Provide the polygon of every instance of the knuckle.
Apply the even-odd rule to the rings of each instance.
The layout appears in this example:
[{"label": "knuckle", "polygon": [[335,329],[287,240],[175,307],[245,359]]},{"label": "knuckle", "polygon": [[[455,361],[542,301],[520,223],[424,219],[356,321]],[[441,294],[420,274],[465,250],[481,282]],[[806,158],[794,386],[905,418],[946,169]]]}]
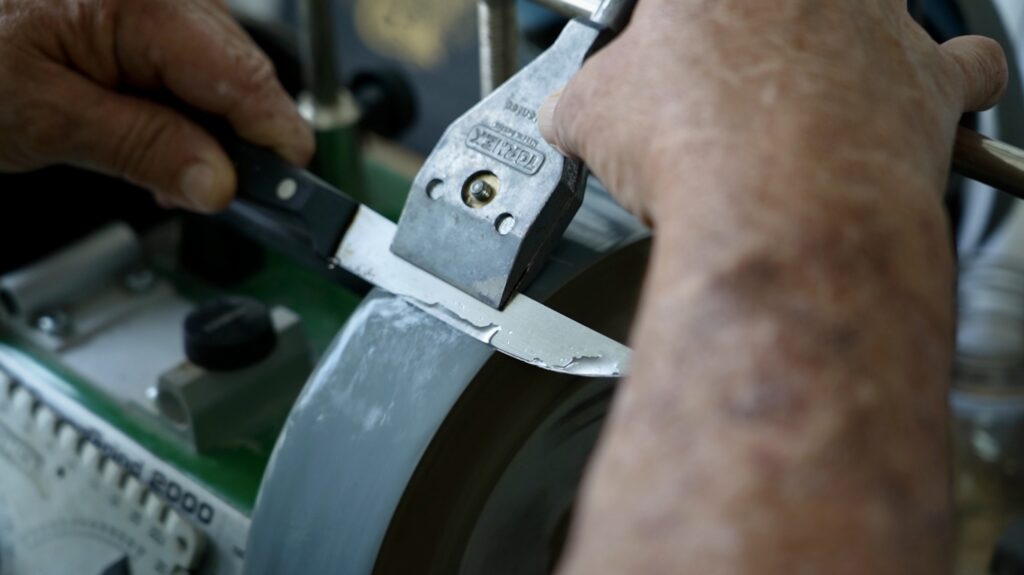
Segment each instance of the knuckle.
[{"label": "knuckle", "polygon": [[92,32],[96,37],[100,38],[105,42],[112,42],[118,32],[118,24],[128,10],[133,7],[134,3],[125,4],[122,0],[97,0],[93,2],[91,17],[82,22],[81,31],[83,35]]},{"label": "knuckle", "polygon": [[1001,44],[989,38],[977,36],[953,40],[960,43],[950,59],[951,72],[956,84],[962,87],[962,91],[967,99],[967,106],[973,108],[984,108],[992,105],[1001,97],[1009,81],[1009,71],[1006,56]]},{"label": "knuckle", "polygon": [[159,161],[160,154],[156,152],[163,143],[175,137],[180,129],[170,118],[158,115],[139,115],[129,123],[127,131],[112,148],[112,168],[119,174],[138,183],[149,183],[139,181],[153,171],[152,162]]},{"label": "knuckle", "polygon": [[71,124],[70,114],[63,103],[43,96],[25,100],[16,106],[17,124],[21,130],[23,146],[30,155],[38,159],[59,156],[62,150],[62,146],[68,135]]},{"label": "knuckle", "polygon": [[983,53],[984,58],[992,62],[1001,61],[1004,63],[1006,58],[1004,50],[1001,44],[995,40],[991,38],[983,36],[977,36],[976,40],[980,53]]},{"label": "knuckle", "polygon": [[66,2],[66,10],[62,14],[70,27],[69,31],[88,39],[112,30],[118,14],[122,12],[124,8],[119,0],[94,0],[87,2]]},{"label": "knuckle", "polygon": [[583,78],[575,79],[569,83],[560,98],[554,113],[554,125],[560,140],[575,148],[578,153],[585,154],[584,148],[589,140],[589,134],[594,124],[592,117],[594,113],[592,102],[601,100],[599,95],[595,93],[596,87],[592,85]]},{"label": "knuckle", "polygon": [[1009,72],[1006,54],[1002,46],[997,42],[990,38],[982,38],[979,44],[980,54],[988,77],[993,83],[1003,86],[1008,82]]},{"label": "knuckle", "polygon": [[238,61],[239,79],[243,93],[260,93],[277,88],[277,72],[271,60],[255,47],[248,47],[241,52]]},{"label": "knuckle", "polygon": [[967,72],[973,76],[982,75],[986,78],[991,78],[1002,74],[1005,66],[1005,55],[1001,46],[993,40],[983,37],[976,37],[971,40],[973,49],[967,52],[969,54],[968,61],[962,62]]},{"label": "knuckle", "polygon": [[114,86],[118,79],[118,66],[113,54],[118,20],[126,10],[119,0],[97,0],[79,1],[66,2],[67,8],[59,14],[59,21],[52,24],[49,28],[53,30],[60,36],[63,47],[59,55],[61,61],[93,80],[107,86]]}]

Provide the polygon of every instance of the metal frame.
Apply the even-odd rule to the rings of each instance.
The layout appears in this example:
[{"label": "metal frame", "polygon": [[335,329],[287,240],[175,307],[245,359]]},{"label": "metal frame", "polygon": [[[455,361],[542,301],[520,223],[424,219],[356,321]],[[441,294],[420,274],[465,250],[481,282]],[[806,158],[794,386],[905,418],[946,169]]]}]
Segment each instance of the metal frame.
[{"label": "metal frame", "polygon": [[[480,59],[481,94],[485,98],[518,71],[518,26],[515,0],[477,0]],[[537,4],[570,18],[585,18],[607,27],[616,28],[620,27],[631,11],[635,2],[626,0],[532,0]]]}]

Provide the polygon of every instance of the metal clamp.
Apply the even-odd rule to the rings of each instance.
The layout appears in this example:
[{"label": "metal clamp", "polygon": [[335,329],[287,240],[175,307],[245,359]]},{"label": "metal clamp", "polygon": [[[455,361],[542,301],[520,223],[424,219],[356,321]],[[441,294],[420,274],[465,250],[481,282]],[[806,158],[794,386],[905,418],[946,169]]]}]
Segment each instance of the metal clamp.
[{"label": "metal clamp", "polygon": [[576,19],[568,24],[553,46],[449,127],[415,179],[392,246],[392,252],[493,307],[500,308],[537,273],[580,206],[587,177],[586,169],[578,160],[566,158],[544,140],[537,125],[537,113],[546,96],[567,83],[591,54],[607,43],[631,12],[632,0],[605,0],[593,15],[604,19],[611,28]]}]

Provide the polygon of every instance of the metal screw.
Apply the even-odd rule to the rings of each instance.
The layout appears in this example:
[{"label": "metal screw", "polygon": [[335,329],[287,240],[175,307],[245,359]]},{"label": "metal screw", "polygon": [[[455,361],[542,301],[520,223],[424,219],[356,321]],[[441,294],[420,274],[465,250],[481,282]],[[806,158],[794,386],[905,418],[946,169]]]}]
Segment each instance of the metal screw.
[{"label": "metal screw", "polygon": [[140,269],[128,273],[123,277],[123,284],[126,289],[134,293],[143,293],[149,291],[155,284],[157,279],[155,273],[149,269]]},{"label": "metal screw", "polygon": [[470,193],[475,200],[482,203],[489,202],[494,196],[494,189],[487,183],[481,179],[472,183],[470,187]]},{"label": "metal screw", "polygon": [[515,217],[508,213],[503,213],[495,220],[495,227],[499,234],[506,235],[512,231],[516,222]]},{"label": "metal screw", "polygon": [[68,315],[59,309],[40,313],[36,318],[34,322],[35,327],[40,331],[49,335],[60,337],[68,335],[71,330],[71,321]]},{"label": "metal screw", "polygon": [[496,175],[491,172],[486,171],[482,171],[474,174],[465,180],[462,186],[461,193],[462,199],[465,205],[471,208],[481,208],[487,205],[496,198],[499,193],[500,187],[500,181]]}]

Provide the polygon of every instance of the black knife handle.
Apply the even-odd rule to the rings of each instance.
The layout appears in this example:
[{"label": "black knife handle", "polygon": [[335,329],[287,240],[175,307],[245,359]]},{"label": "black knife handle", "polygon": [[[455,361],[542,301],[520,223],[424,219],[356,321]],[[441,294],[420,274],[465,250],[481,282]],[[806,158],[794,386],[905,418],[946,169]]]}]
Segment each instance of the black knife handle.
[{"label": "black knife handle", "polygon": [[220,139],[236,170],[237,176],[237,190],[236,202],[253,204],[274,220],[279,220],[290,228],[292,234],[300,236],[310,243],[314,252],[322,258],[330,260],[359,207],[359,203],[305,170],[292,166],[273,152],[245,142],[236,137]]}]

